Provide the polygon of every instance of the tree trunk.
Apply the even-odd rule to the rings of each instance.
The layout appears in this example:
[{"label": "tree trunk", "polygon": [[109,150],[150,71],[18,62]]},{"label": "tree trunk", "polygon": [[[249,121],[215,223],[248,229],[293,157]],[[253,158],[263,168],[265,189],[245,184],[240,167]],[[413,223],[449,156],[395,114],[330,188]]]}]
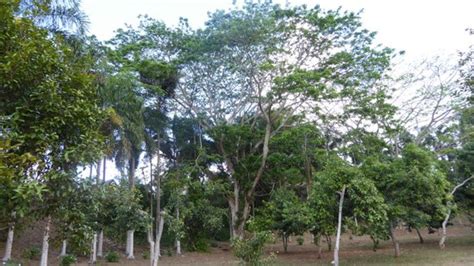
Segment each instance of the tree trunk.
[{"label": "tree trunk", "polygon": [[154,257],[155,241],[153,239],[153,223],[152,226],[148,229],[148,233],[147,236],[150,247],[150,265],[153,265],[154,263],[155,255]]},{"label": "tree trunk", "polygon": [[90,167],[89,172],[89,179],[93,180],[92,179],[93,169],[93,164],[92,163],[88,166]]},{"label": "tree trunk", "polygon": [[311,158],[309,158],[307,148],[307,144],[308,138],[306,134],[305,133],[304,140],[304,156],[305,160],[304,165],[305,163],[306,184],[307,199],[309,199],[311,192],[312,188],[312,184],[313,176],[312,171]]},{"label": "tree trunk", "polygon": [[442,224],[442,236],[439,242],[439,245],[440,249],[444,249],[445,247],[445,242],[447,235],[447,231],[446,227],[450,217],[451,211],[451,209],[449,209],[447,214]]},{"label": "tree trunk", "polygon": [[134,188],[135,180],[135,159],[132,154],[132,156],[129,160],[129,170],[128,174],[129,182],[129,188],[132,190]]},{"label": "tree trunk", "polygon": [[42,244],[42,251],[41,255],[40,266],[48,266],[48,262],[49,242],[50,227],[51,221],[51,216],[48,216],[47,221],[45,228]]},{"label": "tree trunk", "polygon": [[93,236],[91,243],[91,247],[90,262],[91,264],[95,264],[97,260],[97,233],[94,233]]},{"label": "tree trunk", "polygon": [[156,231],[155,244],[155,248],[153,253],[152,266],[157,266],[158,264],[159,259],[160,255],[160,242],[163,230],[164,224],[164,219],[163,215],[160,215],[160,220],[157,232]]},{"label": "tree trunk", "polygon": [[285,233],[283,233],[282,236],[283,245],[284,249],[284,252],[287,253],[288,245],[288,238],[289,236]]},{"label": "tree trunk", "polygon": [[[160,138],[158,138],[157,143],[157,159],[155,183],[156,183],[156,205],[155,232],[156,236],[155,241],[155,257],[159,258],[161,256],[160,245],[161,236],[160,229],[162,232],[163,228],[162,221],[163,219],[161,209],[161,164],[160,166],[161,159],[161,155],[160,151],[161,147],[161,143]],[[154,264],[158,262],[157,258],[154,262]],[[158,232],[160,235],[159,239],[158,237]]]},{"label": "tree trunk", "polygon": [[[442,249],[446,248],[445,247],[445,242],[447,235],[446,227],[450,217],[452,211],[449,205],[449,201],[448,203],[448,207],[449,209],[447,214],[442,224],[442,236],[439,243],[439,247]],[[453,196],[457,189],[463,186],[469,181],[473,179],[474,179],[474,175],[471,176],[460,183],[454,187],[450,194],[452,196]]]},{"label": "tree trunk", "polygon": [[320,235],[319,237],[314,236],[313,239],[314,237],[314,241],[318,248],[318,257],[316,258],[321,259],[322,257],[322,252],[321,239]]},{"label": "tree trunk", "polygon": [[394,248],[395,253],[395,257],[399,257],[400,255],[400,250],[399,243],[395,236],[394,228],[393,224],[390,224],[390,233],[392,241]]},{"label": "tree trunk", "polygon": [[[181,255],[181,244],[180,239],[178,236],[176,239],[176,253],[177,255]],[[176,208],[176,219],[179,221],[180,218],[179,207],[178,205]]]},{"label": "tree trunk", "polygon": [[67,240],[63,240],[61,250],[60,256],[66,256],[67,254]]},{"label": "tree trunk", "polygon": [[98,186],[100,184],[101,170],[101,160],[99,159],[98,163],[97,161],[96,176],[96,182]]},{"label": "tree trunk", "polygon": [[418,228],[415,227],[415,229],[419,238],[420,245],[421,244],[425,243],[424,242],[424,240]]},{"label": "tree trunk", "polygon": [[10,260],[11,258],[12,247],[13,243],[14,233],[14,223],[10,223],[8,229],[7,241],[5,247],[5,252],[2,261],[6,262]]},{"label": "tree trunk", "polygon": [[330,235],[325,235],[326,240],[328,248],[328,251],[332,251],[332,239]]},{"label": "tree trunk", "polygon": [[344,198],[345,194],[346,187],[345,184],[340,192],[339,191],[340,197],[338,215],[338,222],[337,229],[336,242],[334,252],[334,264],[335,266],[339,266],[339,254],[340,240],[342,225],[342,214]]},{"label": "tree trunk", "polygon": [[106,180],[106,166],[107,158],[108,157],[104,156],[103,161],[103,175],[102,180],[104,184]]},{"label": "tree trunk", "polygon": [[98,240],[97,255],[99,257],[103,257],[103,229],[101,229],[98,236]]},{"label": "tree trunk", "polygon": [[127,259],[135,259],[134,254],[134,230],[128,230],[127,233],[127,247],[128,245],[127,252]]}]

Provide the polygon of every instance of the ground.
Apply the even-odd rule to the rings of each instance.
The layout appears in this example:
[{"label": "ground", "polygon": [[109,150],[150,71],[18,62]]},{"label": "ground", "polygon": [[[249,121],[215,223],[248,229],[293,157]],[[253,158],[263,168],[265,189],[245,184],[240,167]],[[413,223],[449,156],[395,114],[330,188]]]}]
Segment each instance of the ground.
[{"label": "ground", "polygon": [[[439,237],[437,233],[429,234],[423,229],[422,234],[425,239],[425,244],[420,244],[415,231],[411,232],[400,229],[396,232],[400,240],[402,256],[398,258],[394,258],[392,245],[390,241],[382,241],[376,253],[372,249],[372,243],[369,238],[353,236],[351,240],[349,234],[343,235],[341,242],[340,259],[341,265],[474,265],[474,232],[471,227],[460,224],[448,228],[448,236],[445,250],[440,250],[438,246]],[[311,236],[307,234],[303,245],[298,245],[295,237],[289,245],[287,254],[283,252],[283,248],[280,241],[270,244],[266,249],[266,256],[272,253],[276,253],[276,258],[271,265],[331,265],[332,252],[327,251],[327,247],[323,241],[324,248],[321,260],[317,258],[317,248],[311,241]],[[190,252],[180,256],[163,254],[159,265],[238,265],[238,261],[232,254],[227,243],[220,243],[219,247],[213,248],[207,253]],[[33,239],[33,235],[27,229],[14,244],[14,258],[26,265],[39,265],[37,260],[28,261],[21,258],[22,249],[37,241]],[[118,263],[107,263],[100,260],[96,265],[149,265],[149,261],[142,258],[142,253],[147,247],[136,247],[136,260],[128,260],[123,256]],[[50,257],[50,265],[58,265],[58,250],[51,250]],[[78,265],[88,265],[87,258],[80,258]],[[0,251],[2,255],[4,243],[0,243]]]}]

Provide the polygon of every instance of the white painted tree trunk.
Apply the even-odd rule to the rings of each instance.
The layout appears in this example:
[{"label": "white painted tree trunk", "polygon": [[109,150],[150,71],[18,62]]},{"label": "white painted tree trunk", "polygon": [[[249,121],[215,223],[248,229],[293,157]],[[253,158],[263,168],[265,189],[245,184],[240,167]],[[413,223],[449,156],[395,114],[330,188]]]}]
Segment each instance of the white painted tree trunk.
[{"label": "white painted tree trunk", "polygon": [[63,240],[61,250],[60,256],[66,256],[67,254],[67,240]]},{"label": "white painted tree trunk", "polygon": [[51,217],[50,215],[47,219],[47,222],[45,228],[42,245],[42,251],[41,255],[40,266],[48,266],[48,262],[49,242],[50,227],[51,221]]},{"label": "white painted tree trunk", "polygon": [[98,241],[97,254],[98,257],[103,257],[103,230],[100,230],[98,237]]},{"label": "white painted tree trunk", "polygon": [[338,215],[338,222],[337,229],[336,242],[334,250],[334,264],[335,266],[339,266],[339,254],[340,240],[342,224],[342,214],[344,198],[345,194],[346,187],[345,184],[340,192],[339,191],[340,197]]},{"label": "white painted tree trunk", "polygon": [[150,246],[150,265],[153,265],[154,257],[155,241],[154,243],[153,236],[153,228],[152,230],[153,223],[148,230],[148,236],[147,234],[149,244]]},{"label": "white painted tree trunk", "polygon": [[127,231],[126,234],[126,248],[125,255],[127,255],[128,256],[130,252],[130,237],[129,235],[130,231]]},{"label": "white painted tree trunk", "polygon": [[[181,251],[181,244],[180,239],[178,236],[176,239],[176,253],[177,255],[181,255],[182,254]],[[179,220],[180,218],[179,208],[177,205],[176,210],[176,219]]]},{"label": "white painted tree trunk", "polygon": [[97,233],[94,233],[93,236],[91,243],[91,254],[90,263],[92,264],[96,263],[97,259]]},{"label": "white painted tree trunk", "polygon": [[9,226],[8,230],[7,241],[6,243],[4,256],[2,260],[5,262],[10,260],[11,258],[12,247],[14,234],[14,223],[11,223]]},{"label": "white painted tree trunk", "polygon": [[182,254],[181,249],[181,245],[180,240],[177,240],[176,243],[176,251],[177,255],[181,255]]},{"label": "white painted tree trunk", "polygon": [[447,235],[447,231],[446,227],[450,217],[451,211],[451,209],[449,209],[448,213],[445,218],[442,224],[442,236],[439,242],[439,247],[442,249],[446,248],[445,247],[445,242]]},{"label": "white painted tree trunk", "polygon": [[127,233],[127,259],[135,259],[134,254],[134,230],[128,230]]},{"label": "white painted tree trunk", "polygon": [[[445,247],[445,242],[447,235],[447,229],[446,229],[452,210],[448,204],[448,206],[449,210],[442,224],[442,236],[439,242],[439,247],[442,249],[446,248]],[[474,179],[474,175],[472,175],[472,176],[466,179],[454,187],[450,194],[452,196],[453,196],[457,189],[463,186],[469,181],[473,179]]]},{"label": "white painted tree trunk", "polygon": [[155,249],[154,250],[152,259],[151,266],[157,266],[158,264],[159,259],[160,255],[160,243],[163,230],[164,222],[164,218],[162,213],[161,216],[159,224],[158,231],[156,232],[156,236],[154,246]]}]

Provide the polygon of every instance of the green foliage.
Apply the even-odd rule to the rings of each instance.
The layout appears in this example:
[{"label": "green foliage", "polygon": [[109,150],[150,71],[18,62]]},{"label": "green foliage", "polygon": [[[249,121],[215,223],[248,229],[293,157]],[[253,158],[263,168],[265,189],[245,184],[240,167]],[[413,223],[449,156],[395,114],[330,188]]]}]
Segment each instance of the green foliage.
[{"label": "green foliage", "polygon": [[77,258],[73,255],[65,255],[60,258],[60,266],[69,266],[74,264],[75,262],[76,264]]},{"label": "green foliage", "polygon": [[296,239],[296,240],[298,244],[299,246],[300,244],[300,246],[304,244],[304,237],[302,236],[298,236]]},{"label": "green foliage", "polygon": [[33,259],[39,259],[41,253],[41,249],[39,247],[33,246],[34,247],[29,247],[24,249],[22,253],[22,257],[28,259],[32,260]]},{"label": "green foliage", "polygon": [[234,239],[232,242],[232,246],[234,255],[240,259],[244,264],[249,265],[262,265],[261,257],[263,254],[263,249],[265,244],[271,240],[272,236],[269,231],[263,231],[252,234],[250,237],[242,239]]},{"label": "green foliage", "polygon": [[349,165],[338,157],[330,156],[323,171],[318,174],[313,185],[313,190],[310,199],[310,205],[313,211],[314,219],[314,225],[311,231],[318,237],[324,235],[331,235],[335,233],[337,224],[337,211],[338,201],[337,192],[341,190],[342,186],[346,184],[347,190],[347,196],[343,206],[343,215],[345,223],[357,234],[365,234],[377,239],[387,239],[388,235],[388,207],[382,194],[378,189],[375,182],[365,176],[363,170]]},{"label": "green foliage", "polygon": [[196,239],[195,238],[193,245],[188,247],[188,251],[208,252],[210,247],[210,242],[208,239],[201,237]]},{"label": "green foliage", "polygon": [[115,251],[109,251],[111,252],[107,252],[107,254],[105,256],[106,261],[109,262],[113,263],[118,262],[119,262],[120,258],[120,255]]},{"label": "green foliage", "polygon": [[307,231],[313,222],[312,220],[311,211],[305,203],[300,200],[294,192],[285,188],[280,188],[273,193],[270,201],[265,204],[263,212],[264,218],[269,223],[269,227],[260,229],[274,230],[278,231],[281,236],[287,237],[291,235],[301,235],[306,231]]}]

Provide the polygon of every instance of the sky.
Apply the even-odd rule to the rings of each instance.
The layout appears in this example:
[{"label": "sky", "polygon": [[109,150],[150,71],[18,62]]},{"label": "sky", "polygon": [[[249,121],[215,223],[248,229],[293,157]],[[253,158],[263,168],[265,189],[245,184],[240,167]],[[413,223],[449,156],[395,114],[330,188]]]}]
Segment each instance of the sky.
[{"label": "sky", "polygon": [[[274,0],[273,3],[296,5],[305,4],[310,7],[318,4],[324,9],[335,9],[340,6],[344,10],[355,11],[364,10],[361,15],[363,26],[368,29],[377,33],[376,41],[385,46],[405,51],[408,58],[428,57],[434,54],[453,54],[460,50],[466,50],[469,45],[474,43],[474,38],[466,32],[466,28],[474,28],[474,0],[329,0]],[[151,17],[164,21],[167,25],[176,25],[180,17],[188,18],[191,26],[195,28],[202,27],[207,18],[208,12],[218,9],[228,9],[232,6],[233,0],[82,0],[82,7],[90,21],[90,33],[95,35],[101,40],[106,40],[114,36],[114,30],[122,27],[126,24],[136,25],[138,21],[138,16],[147,14]],[[237,4],[242,4],[245,0],[235,0]]]},{"label": "sky", "polygon": [[[361,16],[363,26],[369,30],[377,32],[376,42],[399,51],[406,51],[404,58],[408,61],[433,57],[437,55],[449,55],[456,56],[457,52],[467,50],[468,46],[474,44],[474,38],[466,32],[466,28],[474,28],[474,0],[356,0],[274,0],[273,3],[296,5],[306,4],[309,8],[318,4],[324,9],[335,9],[341,6],[343,10],[358,12],[363,9]],[[228,9],[232,7],[234,0],[82,0],[82,9],[88,15],[90,23],[89,28],[89,33],[95,35],[101,40],[107,40],[113,37],[115,30],[126,25],[138,25],[138,15],[146,15],[164,22],[168,25],[177,25],[180,17],[187,18],[193,28],[202,27],[207,18],[207,14],[217,9]],[[107,180],[119,174],[112,162],[108,162],[108,169]],[[238,6],[242,4],[245,0],[235,0]],[[140,168],[136,174],[140,175]],[[89,174],[86,169],[84,174]]]}]

